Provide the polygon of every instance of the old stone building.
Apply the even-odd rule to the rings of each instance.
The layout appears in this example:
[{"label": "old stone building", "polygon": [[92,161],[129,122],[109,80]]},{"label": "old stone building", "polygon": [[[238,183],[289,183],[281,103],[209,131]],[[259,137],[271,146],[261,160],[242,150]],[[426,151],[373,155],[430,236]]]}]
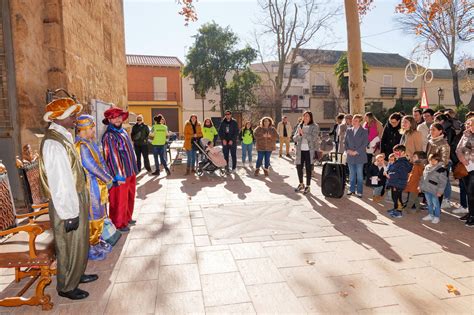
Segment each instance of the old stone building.
[{"label": "old stone building", "polygon": [[[103,104],[113,103],[122,107],[127,107],[127,85],[124,34],[123,0],[1,0],[0,61],[1,86],[0,91],[0,157],[10,170],[14,170],[14,157],[21,152],[21,146],[28,143],[37,149],[45,126],[42,119],[48,89],[64,88],[77,97],[89,113],[95,114],[97,101]],[[19,197],[15,176],[10,176],[15,195]]]}]

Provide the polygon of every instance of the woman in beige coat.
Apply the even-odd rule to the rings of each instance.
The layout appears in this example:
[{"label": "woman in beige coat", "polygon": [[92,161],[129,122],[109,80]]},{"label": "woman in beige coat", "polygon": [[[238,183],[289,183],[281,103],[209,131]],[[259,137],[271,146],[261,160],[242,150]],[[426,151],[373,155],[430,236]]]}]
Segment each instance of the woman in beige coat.
[{"label": "woman in beige coat", "polygon": [[405,145],[406,149],[406,157],[410,160],[414,153],[418,151],[425,151],[425,148],[423,148],[423,142],[422,135],[417,129],[417,125],[415,120],[412,116],[408,115],[403,117],[401,124],[400,132],[402,135],[400,142],[400,144]]},{"label": "woman in beige coat", "polygon": [[254,137],[256,141],[257,159],[256,165],[255,176],[259,176],[258,175],[264,159],[264,166],[263,168],[265,176],[268,176],[268,169],[270,165],[270,160],[271,154],[276,148],[276,141],[278,138],[278,134],[276,130],[273,126],[273,120],[269,117],[263,117],[260,121],[260,125],[255,129],[254,133]]}]

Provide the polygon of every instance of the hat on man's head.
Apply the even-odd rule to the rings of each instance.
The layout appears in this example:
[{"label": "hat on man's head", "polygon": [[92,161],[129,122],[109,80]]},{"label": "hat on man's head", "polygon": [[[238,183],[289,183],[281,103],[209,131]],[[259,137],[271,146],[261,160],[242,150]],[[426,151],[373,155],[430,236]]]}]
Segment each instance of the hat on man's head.
[{"label": "hat on man's head", "polygon": [[87,129],[94,128],[95,126],[95,122],[93,116],[87,114],[83,114],[78,117],[76,121],[76,127],[77,131],[85,130]]},{"label": "hat on man's head", "polygon": [[112,107],[110,108],[104,112],[104,117],[106,117],[102,120],[103,124],[108,125],[109,123],[109,119],[112,119],[122,116],[123,121],[124,121],[128,118],[129,114],[127,111],[124,111],[120,108],[116,107]]},{"label": "hat on man's head", "polygon": [[46,112],[43,117],[44,121],[48,122],[52,122],[54,120],[62,120],[67,118],[73,114],[78,114],[83,110],[83,106],[71,98],[59,98],[61,99],[56,99],[52,101],[46,105]]}]

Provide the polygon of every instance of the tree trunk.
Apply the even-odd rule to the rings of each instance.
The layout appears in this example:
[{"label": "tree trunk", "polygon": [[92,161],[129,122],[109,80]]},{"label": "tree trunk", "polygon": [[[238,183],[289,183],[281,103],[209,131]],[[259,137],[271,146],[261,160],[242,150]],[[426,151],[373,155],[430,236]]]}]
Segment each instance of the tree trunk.
[{"label": "tree trunk", "polygon": [[276,124],[282,120],[282,99],[281,97],[277,97],[274,106],[275,114],[274,118],[275,120],[275,124]]},{"label": "tree trunk", "polygon": [[470,111],[474,111],[474,93],[472,93],[471,99],[469,103],[467,105]]},{"label": "tree trunk", "polygon": [[458,78],[458,74],[456,70],[456,67],[453,62],[452,64],[450,61],[450,67],[452,75],[453,90],[453,94],[456,107],[458,107],[460,106],[462,102],[460,97],[459,86]]},{"label": "tree trunk", "polygon": [[347,57],[348,61],[349,77],[349,95],[351,111],[352,114],[361,114],[365,112],[364,103],[364,90],[363,71],[362,56],[359,17],[358,10],[357,1],[353,0],[345,0],[345,8],[347,29],[348,49]]},{"label": "tree trunk", "polygon": [[221,118],[224,118],[225,114],[224,116],[225,111],[224,104],[224,88],[220,86],[219,88],[220,96],[220,106]]}]

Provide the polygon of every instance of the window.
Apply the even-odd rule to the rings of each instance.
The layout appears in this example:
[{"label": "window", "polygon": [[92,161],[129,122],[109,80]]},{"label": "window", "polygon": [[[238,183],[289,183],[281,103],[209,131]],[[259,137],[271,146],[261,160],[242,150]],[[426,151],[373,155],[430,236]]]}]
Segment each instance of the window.
[{"label": "window", "polygon": [[153,81],[154,100],[167,100],[167,78],[165,77],[155,77],[154,76]]},{"label": "window", "polygon": [[105,59],[106,59],[112,63],[112,42],[111,33],[104,25],[103,31],[104,49],[104,53]]},{"label": "window", "polygon": [[324,101],[323,104],[323,115],[324,119],[334,119],[334,118],[336,115],[337,114],[335,101]]},{"label": "window", "polygon": [[392,87],[392,75],[383,75],[383,86],[386,87]]}]

